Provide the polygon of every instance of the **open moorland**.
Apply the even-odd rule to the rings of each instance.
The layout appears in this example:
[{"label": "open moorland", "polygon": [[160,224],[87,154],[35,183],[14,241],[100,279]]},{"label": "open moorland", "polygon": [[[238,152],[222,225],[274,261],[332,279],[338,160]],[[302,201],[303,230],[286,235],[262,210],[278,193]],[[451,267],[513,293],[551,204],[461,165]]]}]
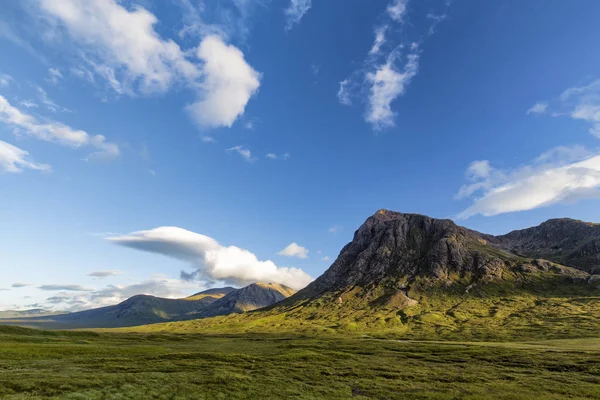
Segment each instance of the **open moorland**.
[{"label": "open moorland", "polygon": [[358,336],[236,335],[232,336],[38,331],[15,327],[0,327],[0,398],[8,400],[27,399],[242,399],[252,398],[273,399],[458,399],[600,399],[600,339],[558,340],[510,343],[494,342],[456,342],[404,341]]}]

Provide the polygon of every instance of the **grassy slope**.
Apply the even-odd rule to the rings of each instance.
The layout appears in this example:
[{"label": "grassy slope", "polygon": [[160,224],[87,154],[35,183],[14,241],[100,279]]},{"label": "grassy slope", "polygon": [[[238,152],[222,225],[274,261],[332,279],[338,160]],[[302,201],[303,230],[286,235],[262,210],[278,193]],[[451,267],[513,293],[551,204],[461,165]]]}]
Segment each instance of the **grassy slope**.
[{"label": "grassy slope", "polygon": [[385,340],[355,337],[301,337],[290,335],[261,335],[227,336],[114,334],[38,332],[0,326],[0,398],[7,400],[42,398],[91,399],[244,399],[248,398],[345,399],[388,399],[401,398],[446,399],[462,398],[467,399],[600,399],[600,341],[595,339],[539,342],[533,343],[443,343]]},{"label": "grassy slope", "polygon": [[299,303],[283,304],[268,310],[208,319],[150,325],[133,328],[137,332],[221,333],[302,332],[312,334],[323,334],[365,333],[389,337],[419,339],[468,340],[491,340],[512,341],[516,340],[597,337],[600,333],[600,291],[593,285],[576,283],[546,274],[542,276],[527,275],[527,281],[521,277],[517,284],[514,277],[499,283],[475,287],[466,295],[466,283],[457,283],[450,288],[429,286],[423,281],[421,289],[412,288],[408,295],[419,302],[416,306],[407,307],[403,304],[404,298],[396,292],[389,293],[383,288],[373,291],[366,292],[359,288],[343,294],[341,304],[337,303],[338,293],[315,300]]}]

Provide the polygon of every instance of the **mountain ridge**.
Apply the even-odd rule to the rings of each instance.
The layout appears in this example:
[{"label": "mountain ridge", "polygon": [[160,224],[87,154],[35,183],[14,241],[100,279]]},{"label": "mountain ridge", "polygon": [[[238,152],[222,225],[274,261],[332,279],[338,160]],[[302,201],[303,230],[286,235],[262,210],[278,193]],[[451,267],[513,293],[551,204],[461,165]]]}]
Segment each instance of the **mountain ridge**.
[{"label": "mountain ridge", "polygon": [[[76,312],[27,318],[19,315],[0,320],[0,324],[8,324],[55,329],[108,328],[127,327],[166,322],[187,320],[231,313],[244,312],[271,305],[286,298],[293,290],[281,285],[256,283],[243,288],[237,289],[230,287],[209,289],[181,299],[172,299],[140,294],[131,297],[118,304]],[[212,304],[223,299],[227,300],[211,308]]]},{"label": "mountain ridge", "polygon": [[[529,257],[512,252],[516,242],[514,234],[505,238],[481,233],[459,226],[450,220],[437,219],[418,214],[406,214],[385,210],[380,210],[364,222],[328,269],[312,283],[280,303],[251,313],[138,328],[139,331],[197,332],[214,333],[299,331],[317,333],[359,332],[397,335],[414,338],[497,339],[520,337],[525,338],[534,334],[549,338],[594,336],[600,329],[600,276],[550,260]],[[557,231],[559,240],[567,233]],[[522,237],[536,237],[535,232]]]}]

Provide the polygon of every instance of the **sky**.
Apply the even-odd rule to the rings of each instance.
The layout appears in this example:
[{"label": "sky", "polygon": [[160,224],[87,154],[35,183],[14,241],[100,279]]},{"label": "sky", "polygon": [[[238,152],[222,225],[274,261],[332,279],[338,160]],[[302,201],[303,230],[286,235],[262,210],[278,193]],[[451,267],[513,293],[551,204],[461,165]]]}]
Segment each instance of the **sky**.
[{"label": "sky", "polygon": [[600,24],[600,1],[356,0],[28,0],[0,4],[0,264],[0,310],[38,308],[69,311],[114,304],[138,293],[180,298],[210,287],[265,281],[281,283],[299,290],[326,270],[365,219],[381,208],[452,219],[462,226],[497,235],[560,217],[600,222]]}]

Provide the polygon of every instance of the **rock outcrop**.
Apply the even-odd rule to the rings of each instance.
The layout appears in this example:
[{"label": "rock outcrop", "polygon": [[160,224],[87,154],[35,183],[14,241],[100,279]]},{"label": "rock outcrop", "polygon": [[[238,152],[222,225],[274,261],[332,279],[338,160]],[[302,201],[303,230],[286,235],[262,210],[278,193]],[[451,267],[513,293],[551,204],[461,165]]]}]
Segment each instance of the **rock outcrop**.
[{"label": "rock outcrop", "polygon": [[[588,278],[588,273],[557,264],[552,258],[550,252],[543,251],[541,254],[548,255],[551,261],[540,259],[540,254],[534,251],[534,244],[530,237],[544,237],[543,233],[536,235],[512,233],[501,237],[487,235],[456,225],[452,220],[436,219],[416,214],[406,214],[385,210],[380,210],[368,219],[356,232],[352,241],[344,247],[336,260],[324,274],[298,293],[294,298],[318,297],[323,293],[348,291],[357,286],[368,292],[382,287],[390,291],[401,291],[406,297],[407,291],[417,280],[426,281],[443,286],[450,286],[456,281],[461,280],[469,285],[467,292],[480,284],[501,280],[508,274],[511,278],[525,274],[542,274],[547,272],[584,280]],[[583,248],[591,248],[586,234],[587,230],[577,231],[574,239],[567,240],[569,229],[565,230],[543,243],[548,246],[557,240],[563,240],[567,243],[580,243]],[[587,255],[583,267],[593,266],[592,259],[600,254],[600,250]],[[592,225],[588,227],[594,231],[599,227]],[[571,266],[579,266],[576,262]]]}]

